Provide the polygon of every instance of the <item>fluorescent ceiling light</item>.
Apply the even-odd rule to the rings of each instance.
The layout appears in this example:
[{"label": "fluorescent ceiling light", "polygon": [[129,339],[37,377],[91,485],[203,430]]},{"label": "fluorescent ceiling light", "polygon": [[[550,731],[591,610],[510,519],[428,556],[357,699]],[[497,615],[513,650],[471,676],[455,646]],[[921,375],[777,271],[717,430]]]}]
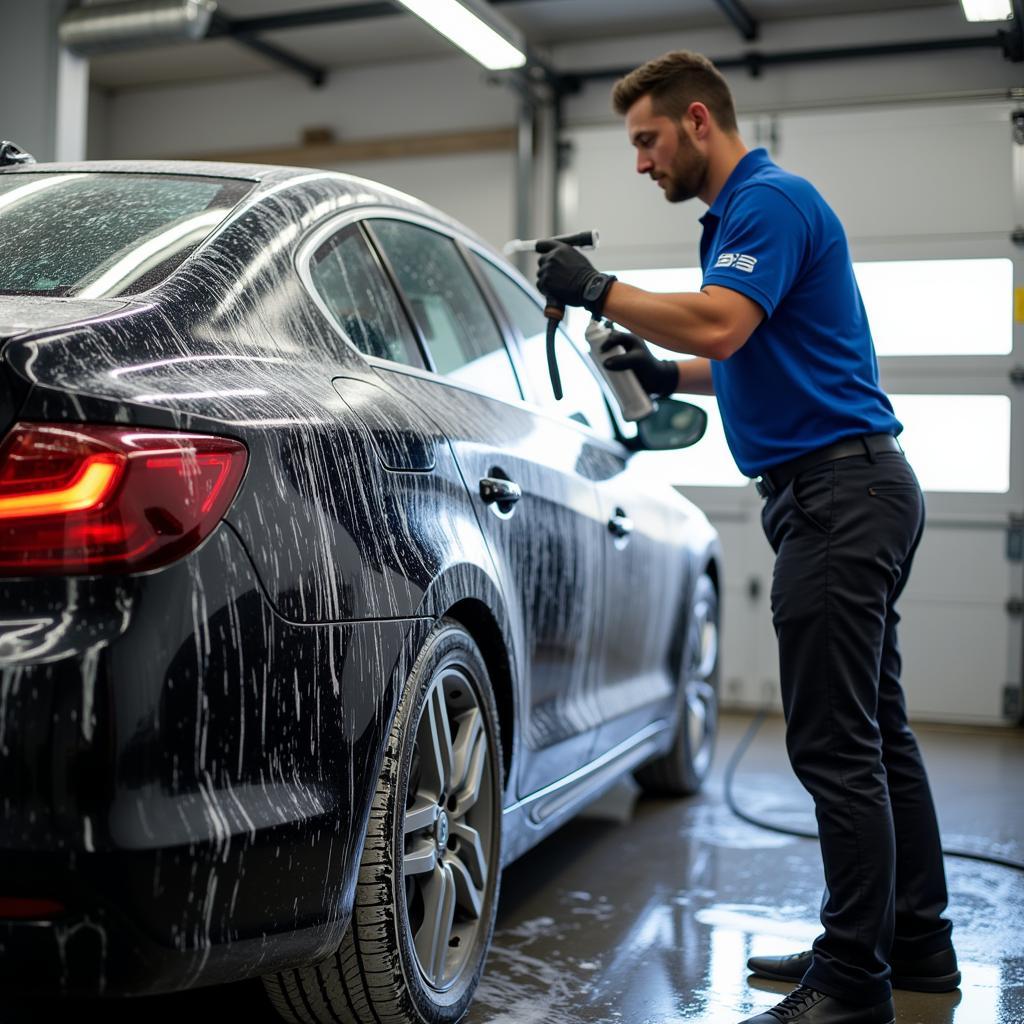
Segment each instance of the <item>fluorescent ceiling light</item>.
[{"label": "fluorescent ceiling light", "polygon": [[524,66],[527,58],[520,46],[525,44],[514,45],[509,39],[519,40],[518,32],[486,4],[454,0],[398,0],[401,4],[489,70],[505,70]]},{"label": "fluorescent ceiling light", "polygon": [[1012,15],[1010,0],[960,0],[967,20],[974,22],[981,21],[994,21],[1011,19]]}]

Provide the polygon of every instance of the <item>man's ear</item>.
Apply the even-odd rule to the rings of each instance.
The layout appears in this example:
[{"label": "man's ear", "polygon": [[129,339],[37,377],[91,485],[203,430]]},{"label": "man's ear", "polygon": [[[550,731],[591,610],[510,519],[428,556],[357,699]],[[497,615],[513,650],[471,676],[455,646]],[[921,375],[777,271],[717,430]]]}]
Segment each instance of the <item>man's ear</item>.
[{"label": "man's ear", "polygon": [[712,122],[712,118],[709,110],[705,104],[699,101],[693,101],[687,108],[683,119],[689,123],[688,127],[695,138],[702,140],[707,137]]}]

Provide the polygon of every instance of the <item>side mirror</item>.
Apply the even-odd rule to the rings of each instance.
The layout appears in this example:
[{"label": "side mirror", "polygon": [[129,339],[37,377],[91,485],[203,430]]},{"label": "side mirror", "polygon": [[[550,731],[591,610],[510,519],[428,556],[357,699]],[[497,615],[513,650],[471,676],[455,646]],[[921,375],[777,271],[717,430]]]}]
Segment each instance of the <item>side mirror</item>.
[{"label": "side mirror", "polygon": [[665,450],[680,449],[692,446],[704,436],[707,425],[707,414],[703,409],[690,403],[670,398],[659,399],[655,411],[637,423],[638,433],[635,446],[639,450]]}]

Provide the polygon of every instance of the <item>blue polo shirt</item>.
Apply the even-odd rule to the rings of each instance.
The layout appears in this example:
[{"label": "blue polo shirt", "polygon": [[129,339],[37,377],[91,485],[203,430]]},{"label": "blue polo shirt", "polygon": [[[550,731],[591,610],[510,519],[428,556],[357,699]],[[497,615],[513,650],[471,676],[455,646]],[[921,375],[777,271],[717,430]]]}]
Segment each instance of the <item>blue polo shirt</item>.
[{"label": "blue polo shirt", "polygon": [[743,346],[725,361],[712,360],[712,376],[729,447],[741,471],[752,478],[773,466],[847,437],[868,433],[898,433],[903,429],[879,384],[877,361],[866,314],[854,275],[846,235],[837,216],[809,182],[778,167],[762,148],[745,154],[700,222],[705,226],[700,248],[704,285],[718,285],[742,293],[764,309],[765,318]]}]

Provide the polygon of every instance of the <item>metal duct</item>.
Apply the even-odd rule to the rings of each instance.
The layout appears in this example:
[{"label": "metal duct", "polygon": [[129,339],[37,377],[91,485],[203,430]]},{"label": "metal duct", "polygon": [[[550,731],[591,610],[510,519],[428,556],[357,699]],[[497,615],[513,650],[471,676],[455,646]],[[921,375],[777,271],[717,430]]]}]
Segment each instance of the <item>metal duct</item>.
[{"label": "metal duct", "polygon": [[215,0],[121,0],[121,2],[101,3],[71,8],[61,19],[58,30],[60,43],[79,56],[92,56],[119,50],[184,41],[197,41],[206,35],[217,6]]}]

